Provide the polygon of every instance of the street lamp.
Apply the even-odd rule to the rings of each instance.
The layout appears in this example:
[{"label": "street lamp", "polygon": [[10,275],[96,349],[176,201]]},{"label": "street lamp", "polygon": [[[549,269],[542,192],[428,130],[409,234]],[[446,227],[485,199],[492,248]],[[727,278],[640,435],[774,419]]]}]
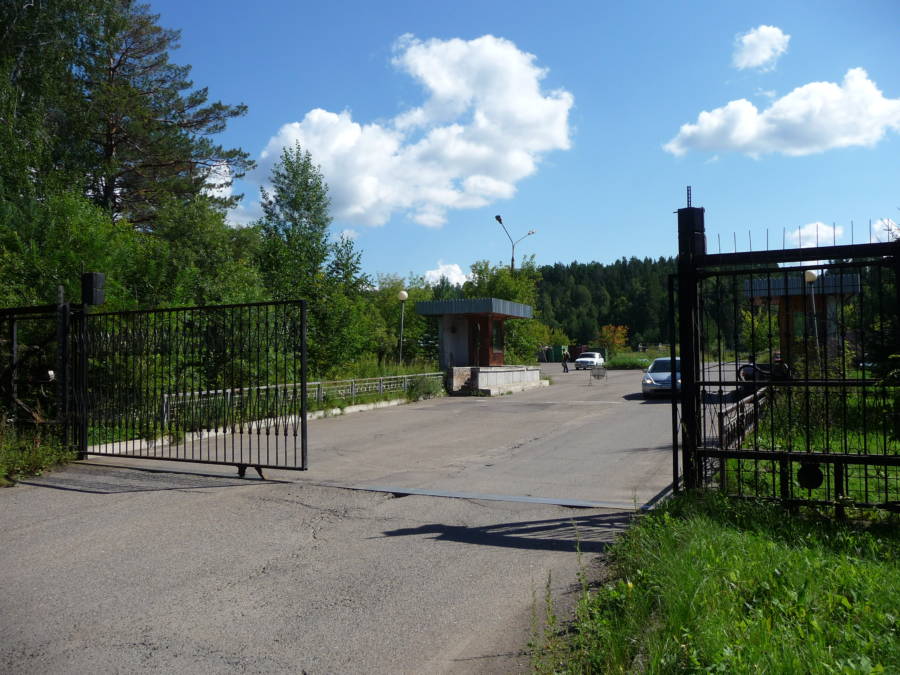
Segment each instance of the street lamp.
[{"label": "street lamp", "polygon": [[[821,355],[820,349],[818,329],[818,322],[816,314],[815,287],[815,282],[819,275],[815,270],[804,270],[804,282],[808,284],[811,292],[812,312],[812,319],[814,330],[815,346],[817,355]],[[822,364],[824,371],[824,364]]]},{"label": "street lamp", "polygon": [[408,298],[408,293],[404,290],[400,290],[397,295],[397,297],[401,304],[400,336],[399,345],[399,357],[398,364],[402,365],[403,336],[404,324],[405,302]]},{"label": "street lamp", "polygon": [[515,246],[524,239],[536,233],[536,230],[532,229],[527,232],[524,236],[514,241],[513,240],[505,226],[500,215],[496,215],[495,218],[501,226],[509,239],[511,243],[512,249],[511,264],[510,269],[514,272],[515,250]]}]

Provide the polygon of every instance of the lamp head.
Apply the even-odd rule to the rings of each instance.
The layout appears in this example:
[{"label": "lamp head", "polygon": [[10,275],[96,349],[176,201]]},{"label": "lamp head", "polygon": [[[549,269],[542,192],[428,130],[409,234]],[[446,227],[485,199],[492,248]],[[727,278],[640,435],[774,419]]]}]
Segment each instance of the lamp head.
[{"label": "lamp head", "polygon": [[407,292],[404,290],[400,290],[397,295],[398,300],[402,302],[406,301],[409,297]]},{"label": "lamp head", "polygon": [[815,281],[818,277],[818,273],[814,270],[805,270],[804,273],[804,281],[807,283],[811,283]]},{"label": "lamp head", "polygon": [[495,215],[495,217],[496,221],[502,225],[503,223],[501,216],[502,215]]}]

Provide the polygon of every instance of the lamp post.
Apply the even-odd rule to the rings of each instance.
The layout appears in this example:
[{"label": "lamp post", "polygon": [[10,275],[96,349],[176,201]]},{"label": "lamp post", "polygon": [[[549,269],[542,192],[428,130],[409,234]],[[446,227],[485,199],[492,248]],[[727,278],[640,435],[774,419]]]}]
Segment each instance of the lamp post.
[{"label": "lamp post", "polygon": [[398,364],[402,365],[403,338],[405,306],[405,302],[408,298],[408,293],[404,290],[400,290],[397,295],[397,297],[401,304],[400,334],[399,347],[399,357]]},{"label": "lamp post", "polygon": [[815,282],[818,277],[818,273],[814,270],[806,270],[804,273],[804,280],[806,284],[808,284],[811,292],[812,312],[812,320],[814,329],[815,347],[817,356],[821,355],[818,331],[818,323],[816,315],[815,286]]},{"label": "lamp post", "polygon": [[512,248],[511,263],[510,268],[511,272],[514,271],[515,251],[515,246],[524,239],[536,233],[537,230],[531,229],[522,237],[514,241],[503,223],[501,215],[496,215],[495,218],[501,226],[509,239],[511,243]]}]

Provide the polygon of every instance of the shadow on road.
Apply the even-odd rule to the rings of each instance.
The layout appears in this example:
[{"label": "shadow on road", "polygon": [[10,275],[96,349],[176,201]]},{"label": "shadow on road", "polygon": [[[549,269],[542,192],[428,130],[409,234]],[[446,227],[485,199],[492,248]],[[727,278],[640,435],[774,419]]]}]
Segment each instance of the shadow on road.
[{"label": "shadow on road", "polygon": [[624,399],[630,401],[637,401],[651,405],[662,404],[671,405],[671,396],[658,396],[650,398],[646,398],[640,393],[632,393],[621,396]]},{"label": "shadow on road", "polygon": [[418,527],[384,531],[385,537],[434,535],[433,539],[488,546],[534,550],[573,551],[600,553],[612,542],[615,536],[626,528],[633,516],[628,511],[608,514],[602,514],[474,527],[429,524]]},{"label": "shadow on road", "polygon": [[187,473],[132,467],[119,467],[104,465],[71,464],[49,473],[19,481],[19,484],[62,490],[98,494],[112,494],[149,491],[184,490],[261,485],[284,482],[282,481],[263,481],[257,478],[249,478],[243,479],[219,475]]}]

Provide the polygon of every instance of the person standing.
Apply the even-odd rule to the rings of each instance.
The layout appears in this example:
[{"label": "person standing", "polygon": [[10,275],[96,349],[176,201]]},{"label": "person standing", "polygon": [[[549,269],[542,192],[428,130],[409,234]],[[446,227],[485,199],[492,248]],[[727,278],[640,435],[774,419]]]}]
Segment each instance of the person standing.
[{"label": "person standing", "polygon": [[569,372],[568,363],[570,356],[568,350],[564,350],[562,356],[562,366],[564,374]]}]

